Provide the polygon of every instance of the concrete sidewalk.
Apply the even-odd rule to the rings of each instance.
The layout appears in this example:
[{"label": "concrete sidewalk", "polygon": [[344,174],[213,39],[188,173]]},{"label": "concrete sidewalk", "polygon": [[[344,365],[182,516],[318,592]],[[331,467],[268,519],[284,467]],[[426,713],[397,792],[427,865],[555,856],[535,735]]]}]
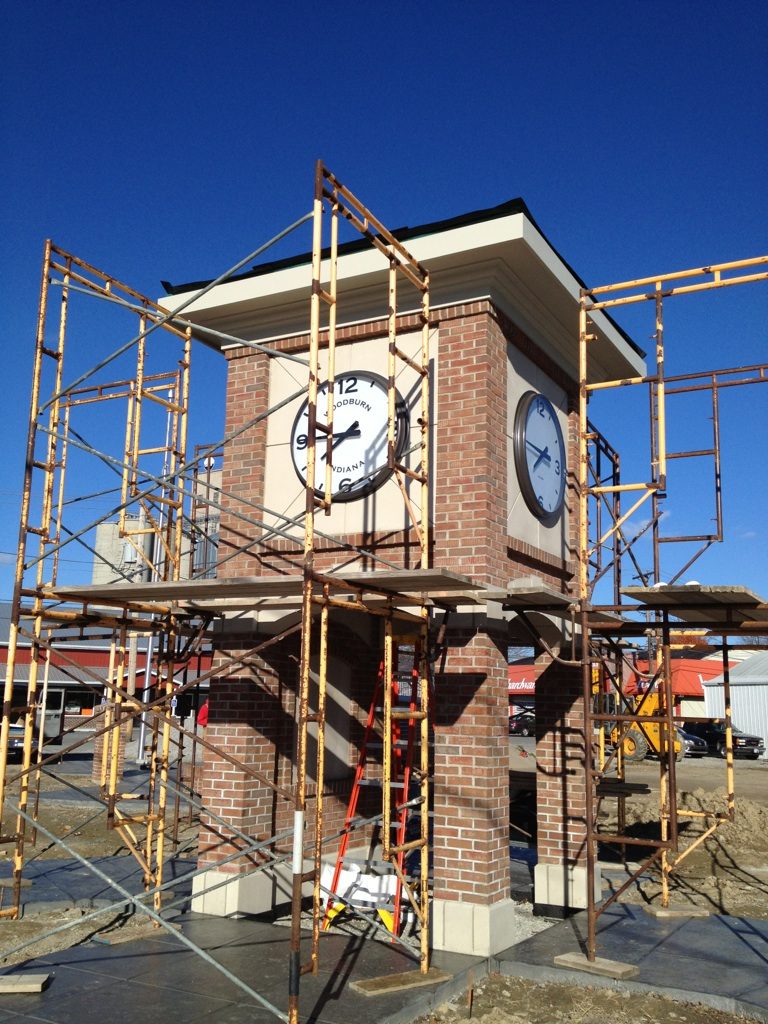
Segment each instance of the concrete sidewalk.
[{"label": "concrete sidewalk", "polygon": [[[250,999],[228,979],[170,935],[159,932],[154,937],[114,946],[89,944],[31,961],[6,973],[53,973],[49,987],[40,994],[0,995],[0,1023],[49,1021],[58,1024],[76,1024],[99,1019],[117,1024],[265,1024],[280,1019]],[[415,962],[395,945],[330,933],[321,936],[320,970],[317,976],[305,975],[301,981],[301,1021],[316,1024],[382,1024],[406,1024],[434,1003],[437,992],[440,1003],[463,990],[470,967],[477,981],[487,972],[487,960],[451,954],[437,954],[432,964],[453,978],[442,985],[369,997],[356,992],[348,982],[415,970]],[[189,915],[183,921],[183,933],[285,1014],[287,1010],[287,976],[290,929],[256,920],[228,920]],[[307,960],[309,942],[305,939],[303,957]]]},{"label": "concrete sidewalk", "polygon": [[[703,919],[656,919],[634,904],[609,907],[598,920],[598,955],[638,966],[638,975],[630,981],[616,982],[586,973],[554,967],[554,956],[584,949],[586,926],[584,913],[561,922],[488,959],[436,952],[432,965],[449,976],[449,981],[372,997],[361,994],[349,983],[416,970],[416,962],[397,945],[332,931],[321,935],[320,973],[301,978],[301,1021],[311,1024],[407,1024],[493,972],[540,981],[654,992],[732,1012],[745,1011],[768,1022],[768,922],[720,916]],[[52,982],[42,994],[0,994],[0,1024],[79,1023],[101,1018],[113,1024],[262,1024],[279,1019],[181,942],[177,934],[159,930],[144,938],[112,946],[89,943],[6,969],[5,973],[52,973]],[[260,919],[223,919],[188,913],[174,920],[188,938],[285,1014],[287,1007],[289,929]],[[51,860],[30,864],[25,873],[33,884],[23,895],[38,911],[63,905],[98,906],[114,899],[108,887],[77,862]],[[141,890],[140,873],[131,857],[101,858],[97,865],[132,892]],[[175,877],[174,891],[182,897],[190,885],[182,876],[192,862],[170,861],[165,877]]]}]

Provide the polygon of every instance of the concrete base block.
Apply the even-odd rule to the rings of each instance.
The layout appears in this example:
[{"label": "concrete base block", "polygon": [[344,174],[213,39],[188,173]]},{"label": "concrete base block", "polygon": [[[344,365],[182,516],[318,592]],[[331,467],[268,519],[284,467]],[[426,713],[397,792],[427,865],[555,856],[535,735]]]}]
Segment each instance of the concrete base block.
[{"label": "concrete base block", "polygon": [[627,979],[638,974],[640,970],[637,966],[598,957],[593,961],[589,961],[583,953],[566,953],[554,957],[554,964],[560,967],[582,971],[588,973],[616,979]]},{"label": "concrete base block", "polygon": [[[534,869],[534,906],[559,907],[567,911],[587,908],[587,867],[560,864],[538,863]],[[596,868],[594,884],[594,897],[596,902],[600,902],[602,885],[601,872]]]},{"label": "concrete base block", "polygon": [[[280,865],[273,868],[248,875],[243,875],[210,869],[194,878],[191,909],[196,912],[225,917],[241,914],[261,914],[291,903],[292,877],[290,866]],[[310,895],[312,891],[311,883],[304,883],[303,895]],[[202,891],[218,883],[219,887],[210,892]]]},{"label": "concrete base block", "polygon": [[450,980],[452,975],[431,967],[424,975],[418,970],[383,976],[350,983],[350,988],[366,996],[386,995],[395,992],[441,983]]},{"label": "concrete base block", "polygon": [[710,916],[711,912],[707,908],[682,905],[672,906],[665,908],[658,906],[644,905],[645,911],[650,915],[659,919],[684,918],[705,918]]},{"label": "concrete base block", "polygon": [[484,905],[435,898],[432,903],[432,949],[486,957],[507,948],[519,939],[514,918],[515,904],[510,898],[488,905]]},{"label": "concrete base block", "polygon": [[47,987],[53,975],[46,973],[33,974],[6,975],[0,976],[0,994],[40,993]]}]

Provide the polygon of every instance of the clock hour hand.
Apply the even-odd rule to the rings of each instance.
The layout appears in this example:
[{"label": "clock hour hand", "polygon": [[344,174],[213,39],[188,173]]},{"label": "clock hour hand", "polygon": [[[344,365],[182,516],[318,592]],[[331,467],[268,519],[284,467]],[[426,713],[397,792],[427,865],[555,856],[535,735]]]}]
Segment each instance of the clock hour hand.
[{"label": "clock hour hand", "polygon": [[[332,445],[332,449],[334,449],[343,441],[350,437],[361,437],[361,432],[359,426],[359,422],[355,421],[353,424],[340,434],[334,437]],[[327,460],[327,452],[322,455],[322,460]]]},{"label": "clock hour hand", "polygon": [[535,470],[542,461],[551,462],[551,457],[548,451],[548,446],[543,449],[540,448],[534,444],[530,440],[526,439],[526,444],[530,446],[537,454],[537,458],[534,464],[533,469]]}]

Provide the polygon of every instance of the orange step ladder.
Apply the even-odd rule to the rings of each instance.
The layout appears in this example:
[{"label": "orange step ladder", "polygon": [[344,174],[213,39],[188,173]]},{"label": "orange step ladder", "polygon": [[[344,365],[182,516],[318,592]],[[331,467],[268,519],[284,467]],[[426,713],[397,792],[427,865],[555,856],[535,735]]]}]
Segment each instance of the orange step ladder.
[{"label": "orange step ladder", "polygon": [[[390,791],[401,794],[401,799],[396,803],[391,825],[394,834],[393,847],[399,848],[405,845],[411,807],[408,797],[413,773],[414,755],[418,734],[416,718],[407,716],[407,711],[417,714],[418,698],[420,651],[418,638],[401,638],[396,649],[395,665],[407,657],[413,664],[403,671],[394,670],[389,681],[392,705],[398,708],[399,714],[391,729],[391,778],[370,778],[367,771],[371,763],[370,750],[384,746],[383,712],[385,679],[384,661],[380,664],[360,748],[344,823],[344,833],[340,842],[330,887],[332,893],[337,894],[346,864],[350,863],[348,852],[350,836],[355,822],[361,789],[372,785],[389,786]],[[395,857],[396,868],[385,860],[381,866],[394,870],[393,891],[381,893],[384,903],[373,904],[367,892],[365,902],[375,908],[389,930],[396,936],[400,930],[405,851],[400,848]],[[322,927],[328,929],[333,920],[353,899],[345,900],[343,894],[328,896]]]}]

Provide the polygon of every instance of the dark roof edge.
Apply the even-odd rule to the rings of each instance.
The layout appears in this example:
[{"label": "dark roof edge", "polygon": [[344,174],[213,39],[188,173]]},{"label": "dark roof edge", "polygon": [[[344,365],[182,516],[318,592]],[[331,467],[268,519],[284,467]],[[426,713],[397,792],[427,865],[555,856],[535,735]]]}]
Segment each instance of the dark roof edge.
[{"label": "dark roof edge", "polygon": [[[406,226],[391,230],[391,234],[403,243],[422,236],[489,221],[517,214],[523,214],[538,232],[577,282],[584,289],[587,285],[549,240],[531,213],[525,202],[520,196],[496,206],[470,212],[449,218],[430,222],[410,228]],[[239,281],[269,274],[280,270],[311,263],[312,253],[307,252],[256,265],[251,270],[231,277],[228,281]],[[193,281],[175,285],[162,279],[161,284],[167,295],[176,295],[205,288],[214,279]],[[340,256],[366,250],[371,244],[365,237],[356,240],[340,244],[337,251]],[[623,338],[644,359],[646,354],[620,325],[608,314],[603,311],[605,316]],[[327,249],[323,251],[323,258],[327,258],[331,250]]]}]

